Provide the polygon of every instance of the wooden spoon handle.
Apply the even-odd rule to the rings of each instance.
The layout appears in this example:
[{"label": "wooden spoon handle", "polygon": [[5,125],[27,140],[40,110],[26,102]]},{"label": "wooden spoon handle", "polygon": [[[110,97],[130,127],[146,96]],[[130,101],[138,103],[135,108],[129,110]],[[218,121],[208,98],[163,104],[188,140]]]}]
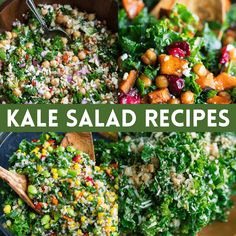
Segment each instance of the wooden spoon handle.
[{"label": "wooden spoon handle", "polygon": [[9,179],[11,175],[11,172],[10,172],[2,167],[0,165],[0,178],[5,181],[8,182],[9,182]]}]

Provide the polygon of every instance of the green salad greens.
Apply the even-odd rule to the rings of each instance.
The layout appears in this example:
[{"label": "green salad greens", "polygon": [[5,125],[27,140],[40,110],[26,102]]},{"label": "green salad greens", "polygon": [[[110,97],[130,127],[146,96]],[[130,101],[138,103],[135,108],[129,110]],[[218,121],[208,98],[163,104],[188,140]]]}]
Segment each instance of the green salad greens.
[{"label": "green salad greens", "polygon": [[10,170],[27,176],[29,180],[28,195],[42,215],[38,215],[32,210],[6,185],[0,191],[3,200],[4,226],[13,233],[20,236],[35,235],[99,235],[110,236],[114,235],[167,236],[191,236],[196,235],[205,227],[216,221],[227,221],[228,214],[233,205],[231,198],[236,192],[236,135],[232,133],[122,133],[118,142],[109,142],[102,140],[95,140],[96,165],[87,155],[69,146],[65,148],[59,145],[63,136],[51,133],[41,135],[39,139],[30,141],[23,140],[20,144],[18,149],[12,156],[10,160]]},{"label": "green salad greens", "polygon": [[120,59],[120,66],[123,73],[123,79],[120,83],[120,103],[129,103],[133,104],[142,103],[164,103],[177,104],[181,103],[186,104],[201,103],[228,104],[234,102],[235,98],[233,91],[236,86],[235,65],[236,39],[235,28],[235,6],[233,5],[227,16],[224,24],[220,24],[216,22],[204,22],[200,23],[198,16],[190,12],[184,5],[176,4],[174,8],[168,16],[157,19],[149,14],[146,7],[134,18],[130,19],[125,9],[121,9],[119,13],[119,42],[122,53]]},{"label": "green salad greens", "polygon": [[39,139],[30,141],[24,140],[20,143],[19,148],[10,159],[10,170],[27,176],[28,180],[28,195],[37,209],[43,213],[39,215],[31,209],[7,186],[0,190],[1,197],[4,201],[3,210],[6,221],[4,226],[8,229],[15,235],[21,236],[34,235],[74,235],[78,236],[93,235],[115,236],[118,235],[118,214],[117,193],[118,187],[117,170],[115,166],[110,166],[105,164],[97,165],[91,160],[88,155],[70,146],[66,147],[60,146],[62,136],[52,133],[47,134],[42,134]]},{"label": "green salad greens", "polygon": [[117,35],[109,30],[104,22],[97,20],[95,14],[90,13],[81,12],[76,8],[69,5],[52,4],[54,5],[43,4],[38,6],[39,13],[41,14],[50,28],[61,27],[71,38],[70,42],[66,37],[57,36],[53,38],[47,38],[39,23],[32,14],[24,14],[25,20],[22,22],[16,20],[11,31],[7,31],[0,34],[0,103],[41,103],[66,104],[77,103],[81,104],[94,103],[117,103],[116,87],[118,86],[117,62]]},{"label": "green salad greens", "polygon": [[115,145],[104,144],[109,151],[106,156],[104,152],[104,146],[100,150],[99,146],[97,151],[101,156],[102,152],[108,161],[112,156],[116,159],[119,155],[120,171],[121,178],[119,189],[119,229],[122,233],[130,235],[145,235],[149,236],[162,235],[177,235],[181,236],[186,235],[195,235],[204,227],[215,221],[226,221],[228,213],[232,206],[231,196],[235,193],[236,179],[236,140],[234,134],[186,133],[163,133],[141,134],[136,133],[125,136],[124,141]]}]

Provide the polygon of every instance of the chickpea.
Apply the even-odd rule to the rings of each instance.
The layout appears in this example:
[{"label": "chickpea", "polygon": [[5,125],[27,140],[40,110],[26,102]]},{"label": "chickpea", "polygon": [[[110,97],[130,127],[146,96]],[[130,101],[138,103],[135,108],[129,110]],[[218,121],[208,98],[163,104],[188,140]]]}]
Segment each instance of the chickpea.
[{"label": "chickpea", "polygon": [[18,36],[16,32],[12,32],[12,37],[15,38]]},{"label": "chickpea", "polygon": [[154,49],[152,48],[149,49],[143,54],[141,58],[142,62],[148,65],[154,65],[156,63],[157,59],[157,55]]},{"label": "chickpea", "polygon": [[49,61],[45,61],[42,63],[42,67],[47,68],[51,67],[50,66],[50,65]]},{"label": "chickpea", "polygon": [[88,16],[88,20],[91,21],[95,20],[95,14],[89,14]]},{"label": "chickpea", "polygon": [[75,17],[78,17],[78,10],[77,9],[73,9],[72,11],[72,15]]},{"label": "chickpea", "polygon": [[80,88],[80,92],[83,96],[84,94],[85,96],[86,92],[85,88]]},{"label": "chickpea", "polygon": [[224,91],[222,91],[218,93],[218,96],[226,98],[229,100],[231,100],[231,96],[228,92]]},{"label": "chickpea", "polygon": [[195,100],[194,95],[194,93],[190,91],[185,91],[187,92],[183,92],[181,95],[181,103],[184,104],[194,104]]},{"label": "chickpea", "polygon": [[51,84],[54,86],[58,86],[59,84],[59,79],[58,78],[55,78],[51,79]]},{"label": "chickpea", "polygon": [[151,86],[152,85],[152,81],[149,77],[144,74],[143,73],[140,77],[140,80],[144,83],[144,87],[147,88]]},{"label": "chickpea", "polygon": [[79,59],[77,56],[73,56],[72,59],[73,62],[77,62]]},{"label": "chickpea", "polygon": [[44,8],[43,7],[42,11],[41,11],[43,16],[47,15],[48,14],[48,10]]},{"label": "chickpea", "polygon": [[78,16],[80,17],[84,17],[85,15],[85,13],[83,12],[78,12]]},{"label": "chickpea", "polygon": [[66,31],[70,36],[73,32],[73,29],[68,29],[67,27]]},{"label": "chickpea", "polygon": [[65,47],[67,45],[68,41],[68,39],[64,37],[61,38],[64,45]]},{"label": "chickpea", "polygon": [[84,60],[86,57],[86,53],[84,51],[80,51],[78,54],[78,56],[80,60]]},{"label": "chickpea", "polygon": [[169,84],[169,82],[166,76],[162,75],[160,75],[156,77],[155,82],[157,87],[160,88],[167,88]]},{"label": "chickpea", "polygon": [[64,22],[64,15],[60,14],[58,15],[57,15],[56,19],[56,23],[59,24],[63,24]]},{"label": "chickpea", "polygon": [[51,99],[52,96],[50,92],[45,92],[44,96],[46,100],[47,98],[47,100]]},{"label": "chickpea", "polygon": [[67,24],[67,23],[69,20],[69,16],[65,15],[64,16],[64,22],[62,23],[66,24]]},{"label": "chickpea", "polygon": [[1,40],[0,43],[1,44],[4,46],[9,45],[10,45],[10,41],[8,40]]},{"label": "chickpea", "polygon": [[12,33],[8,31],[6,33],[7,39],[11,40],[12,38]]},{"label": "chickpea", "polygon": [[82,34],[78,31],[76,31],[73,33],[73,37],[76,39],[80,37],[81,35]]},{"label": "chickpea", "polygon": [[81,77],[77,76],[73,76],[73,80],[76,81],[78,86],[80,87],[82,85],[83,81],[83,79]]},{"label": "chickpea", "polygon": [[36,25],[31,23],[30,25],[29,23],[29,26],[31,30],[35,30],[36,29]]},{"label": "chickpea", "polygon": [[17,97],[21,97],[22,93],[20,89],[18,88],[16,88],[13,90],[13,94]]},{"label": "chickpea", "polygon": [[26,48],[28,49],[32,49],[33,45],[33,43],[29,42],[27,43],[26,44]]},{"label": "chickpea", "polygon": [[179,99],[177,98],[171,98],[168,102],[168,104],[180,104],[181,103]]},{"label": "chickpea", "polygon": [[70,21],[66,23],[66,27],[70,29],[74,26],[73,25],[71,21]]},{"label": "chickpea", "polygon": [[52,67],[56,68],[58,66],[58,62],[55,60],[54,60],[50,61],[51,68]]},{"label": "chickpea", "polygon": [[204,65],[202,64],[196,64],[193,68],[194,72],[199,76],[201,77],[206,76],[208,72]]}]

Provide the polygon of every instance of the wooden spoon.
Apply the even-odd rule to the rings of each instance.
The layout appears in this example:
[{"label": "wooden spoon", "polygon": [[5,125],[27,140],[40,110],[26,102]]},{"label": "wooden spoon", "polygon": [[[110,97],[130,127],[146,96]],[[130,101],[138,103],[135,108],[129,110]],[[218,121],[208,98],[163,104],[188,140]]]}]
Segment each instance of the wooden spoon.
[{"label": "wooden spoon", "polygon": [[19,196],[19,197],[33,209],[38,213],[41,214],[41,212],[37,209],[36,208],[31,200],[28,196],[27,194],[28,182],[26,176],[11,172],[1,167],[0,168],[0,178],[8,184]]},{"label": "wooden spoon", "polygon": [[85,153],[86,153],[90,156],[91,160],[95,161],[95,155],[93,141],[92,133],[90,132],[79,132],[81,133],[76,132],[66,133],[60,145],[64,147],[71,146]]},{"label": "wooden spoon", "polygon": [[172,10],[175,4],[178,3],[182,4],[187,6],[188,9],[197,15],[198,15],[201,21],[206,20],[214,21],[215,20],[222,23],[224,21],[226,13],[228,10],[230,6],[230,4],[229,0],[161,0],[154,8],[151,12],[152,15],[158,18],[160,17],[160,13],[162,9],[166,11],[168,11]]},{"label": "wooden spoon", "polygon": [[[0,166],[0,178],[8,184],[19,196],[22,200],[26,203],[34,210],[38,213],[41,214],[41,212],[37,209],[36,208],[31,200],[27,195],[28,183],[26,176],[22,175],[12,172],[9,171]],[[61,145],[65,147],[70,146],[71,146],[88,154],[93,161],[95,161],[95,157],[94,150],[92,134],[91,133],[87,133],[83,132],[85,133],[67,133],[62,141]]]}]

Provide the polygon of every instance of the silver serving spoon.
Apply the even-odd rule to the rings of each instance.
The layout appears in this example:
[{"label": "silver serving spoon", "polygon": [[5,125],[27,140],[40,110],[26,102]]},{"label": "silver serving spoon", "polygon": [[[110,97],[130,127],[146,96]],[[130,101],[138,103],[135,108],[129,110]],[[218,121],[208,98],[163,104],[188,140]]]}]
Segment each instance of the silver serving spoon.
[{"label": "silver serving spoon", "polygon": [[47,25],[43,18],[39,13],[33,0],[26,0],[26,3],[36,18],[39,22],[42,28],[44,29],[45,35],[48,38],[54,38],[56,36],[66,37],[70,42],[71,40],[71,38],[65,31],[58,27],[53,29],[50,29]]}]

